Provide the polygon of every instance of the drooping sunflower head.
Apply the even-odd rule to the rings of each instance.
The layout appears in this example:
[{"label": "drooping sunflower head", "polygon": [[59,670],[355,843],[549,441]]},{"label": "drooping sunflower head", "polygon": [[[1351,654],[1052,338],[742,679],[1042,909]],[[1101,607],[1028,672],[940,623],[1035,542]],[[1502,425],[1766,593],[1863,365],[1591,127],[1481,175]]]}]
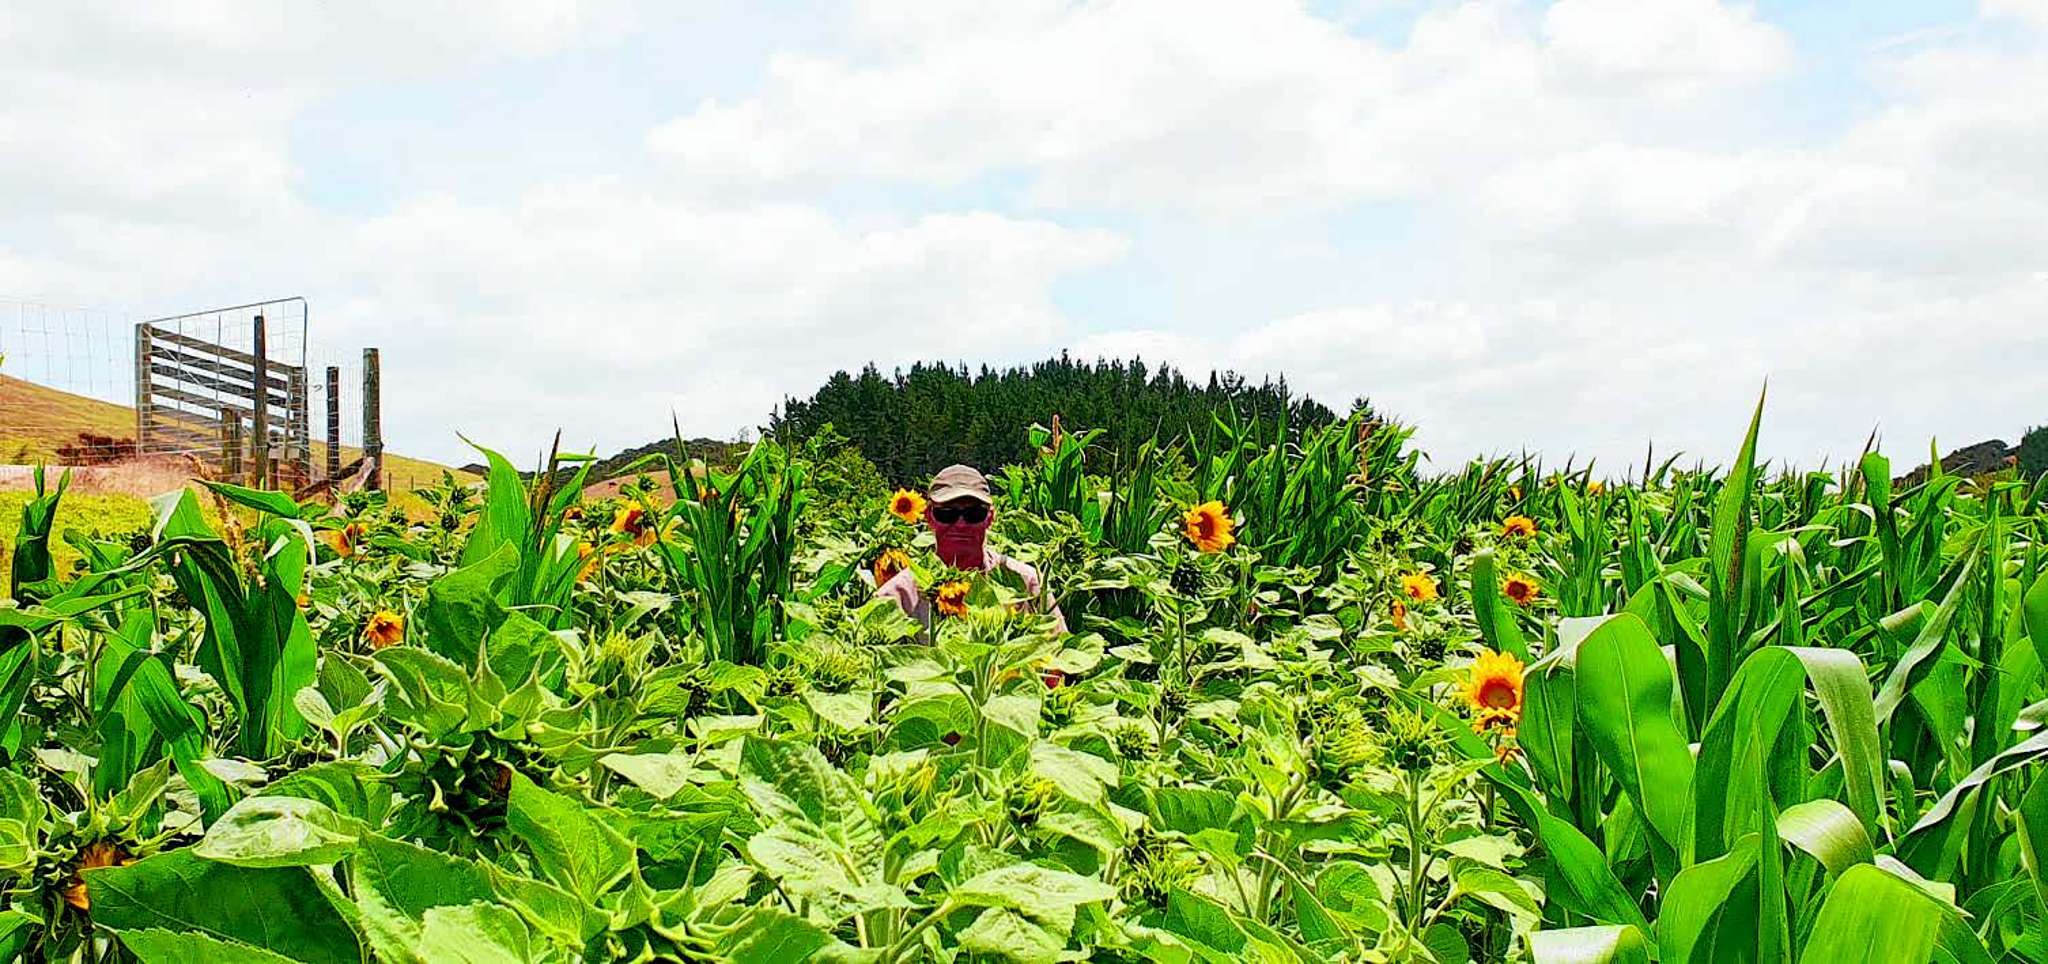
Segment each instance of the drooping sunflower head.
[{"label": "drooping sunflower head", "polygon": [[1392,602],[1391,611],[1391,616],[1393,627],[1397,632],[1405,632],[1408,627],[1408,609],[1405,603],[1397,599]]},{"label": "drooping sunflower head", "polygon": [[971,587],[969,583],[964,581],[955,581],[941,584],[934,589],[933,603],[938,613],[945,616],[964,616],[968,614],[967,600]]},{"label": "drooping sunflower head", "polygon": [[362,635],[373,649],[382,649],[402,642],[404,637],[404,619],[402,615],[389,610],[377,610],[367,621]]},{"label": "drooping sunflower head", "polygon": [[881,552],[872,562],[872,571],[877,587],[887,583],[897,575],[910,567],[912,563],[909,554],[902,549],[892,547]]},{"label": "drooping sunflower head", "polygon": [[1511,515],[1503,522],[1501,531],[1504,536],[1523,537],[1533,536],[1537,531],[1535,521],[1527,516],[1519,515]]},{"label": "drooping sunflower head", "polygon": [[1539,594],[1539,588],[1535,582],[1526,576],[1517,574],[1508,576],[1502,583],[1502,592],[1507,598],[1522,606],[1529,606]]},{"label": "drooping sunflower head", "polygon": [[888,512],[905,522],[914,524],[920,521],[925,513],[926,501],[923,495],[911,489],[898,489],[890,496]]},{"label": "drooping sunflower head", "polygon": [[1205,553],[1223,551],[1235,543],[1234,523],[1221,501],[1213,500],[1188,509],[1183,516],[1183,534],[1198,551]]},{"label": "drooping sunflower head", "polygon": [[79,852],[78,861],[72,882],[63,890],[63,897],[66,903],[81,911],[88,911],[90,907],[89,895],[83,877],[83,871],[133,863],[132,859],[118,843],[110,840],[100,840],[86,845]]},{"label": "drooping sunflower head", "polygon": [[1475,731],[1495,726],[1513,726],[1519,721],[1523,696],[1523,664],[1513,655],[1488,650],[1481,653],[1471,665],[1465,696],[1473,711]]},{"label": "drooping sunflower head", "polygon": [[1413,573],[1401,576],[1400,583],[1401,591],[1416,602],[1430,602],[1438,597],[1437,585],[1432,578],[1423,573]]}]

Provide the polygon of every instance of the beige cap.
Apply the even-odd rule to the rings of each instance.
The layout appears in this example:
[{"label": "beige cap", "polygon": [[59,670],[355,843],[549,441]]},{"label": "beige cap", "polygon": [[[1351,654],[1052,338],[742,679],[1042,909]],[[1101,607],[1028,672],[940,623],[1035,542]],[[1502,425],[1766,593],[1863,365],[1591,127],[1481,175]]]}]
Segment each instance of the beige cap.
[{"label": "beige cap", "polygon": [[962,464],[955,464],[942,469],[934,478],[928,492],[929,500],[936,505],[965,497],[976,499],[986,504],[993,504],[988,483],[983,474],[973,467]]}]

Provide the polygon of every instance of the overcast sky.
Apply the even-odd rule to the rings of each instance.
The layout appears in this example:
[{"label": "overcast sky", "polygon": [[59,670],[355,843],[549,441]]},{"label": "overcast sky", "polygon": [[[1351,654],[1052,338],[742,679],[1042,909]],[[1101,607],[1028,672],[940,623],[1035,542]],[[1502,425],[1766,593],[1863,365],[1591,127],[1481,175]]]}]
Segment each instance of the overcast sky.
[{"label": "overcast sky", "polygon": [[310,299],[318,349],[384,348],[388,436],[398,452],[468,462],[458,430],[527,459],[559,425],[567,442],[608,451],[666,434],[672,408],[688,434],[730,435],[838,369],[928,359],[1005,364],[1071,351],[1278,374],[1339,410],[1360,394],[1414,424],[1439,465],[1516,449],[1638,463],[1645,443],[1725,460],[1766,377],[1765,455],[1803,461],[1853,456],[1874,425],[1901,459],[2048,422],[2048,0],[1399,2],[773,3],[247,3],[240,0],[161,0],[149,4],[13,3],[0,10],[0,296],[159,314],[297,293]]}]

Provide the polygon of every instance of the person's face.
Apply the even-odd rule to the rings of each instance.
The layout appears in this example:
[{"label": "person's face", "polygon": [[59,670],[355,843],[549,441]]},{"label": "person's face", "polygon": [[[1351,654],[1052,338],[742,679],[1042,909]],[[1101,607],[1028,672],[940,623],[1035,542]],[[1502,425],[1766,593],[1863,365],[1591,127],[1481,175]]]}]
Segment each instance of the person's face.
[{"label": "person's face", "polygon": [[992,507],[972,497],[963,497],[939,504],[929,505],[926,511],[926,519],[938,540],[947,541],[982,538],[990,526],[993,514]]}]

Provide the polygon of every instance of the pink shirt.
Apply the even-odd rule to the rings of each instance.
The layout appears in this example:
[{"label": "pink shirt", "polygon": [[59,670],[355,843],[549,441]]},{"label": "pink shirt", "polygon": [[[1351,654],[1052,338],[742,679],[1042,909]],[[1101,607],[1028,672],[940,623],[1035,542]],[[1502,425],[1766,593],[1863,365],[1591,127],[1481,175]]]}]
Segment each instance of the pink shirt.
[{"label": "pink shirt", "polygon": [[[1041,579],[1036,569],[1029,564],[1003,555],[992,549],[983,549],[985,572],[1000,567],[1015,573],[1020,577],[1030,599],[1026,604],[1034,611],[1049,611],[1060,633],[1068,631],[1062,614],[1056,604],[1042,596]],[[921,593],[913,571],[905,568],[876,590],[876,598],[893,598],[902,609],[921,625],[928,623],[930,604]]]}]

